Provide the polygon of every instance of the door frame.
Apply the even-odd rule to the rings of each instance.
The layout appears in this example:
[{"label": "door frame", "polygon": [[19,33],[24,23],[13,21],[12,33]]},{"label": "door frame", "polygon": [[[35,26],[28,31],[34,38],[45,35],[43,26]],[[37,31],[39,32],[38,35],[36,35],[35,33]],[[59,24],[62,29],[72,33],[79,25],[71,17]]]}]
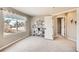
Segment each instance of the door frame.
[{"label": "door frame", "polygon": [[[56,20],[58,20],[58,18],[63,18],[61,19],[61,22],[63,22],[62,19],[64,19],[64,26],[63,26],[64,28],[62,28],[62,23],[61,23],[61,34],[60,35],[65,37],[66,36],[66,22],[65,22],[65,16],[58,16],[58,17],[56,17]],[[58,33],[58,25],[57,25],[57,35],[59,35]],[[58,24],[57,21],[56,22]],[[64,31],[64,32],[63,31]],[[63,32],[63,33],[62,32]]]}]

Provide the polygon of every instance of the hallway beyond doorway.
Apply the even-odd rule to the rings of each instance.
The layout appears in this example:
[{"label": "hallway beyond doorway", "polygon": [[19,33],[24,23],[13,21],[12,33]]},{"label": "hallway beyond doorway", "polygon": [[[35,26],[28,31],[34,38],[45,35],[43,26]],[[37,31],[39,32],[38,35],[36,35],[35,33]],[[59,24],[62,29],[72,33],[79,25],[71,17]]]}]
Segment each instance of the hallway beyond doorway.
[{"label": "hallway beyond doorway", "polygon": [[64,17],[60,17],[58,18],[57,19],[57,29],[59,30],[57,30],[59,35],[65,36],[65,21]]}]

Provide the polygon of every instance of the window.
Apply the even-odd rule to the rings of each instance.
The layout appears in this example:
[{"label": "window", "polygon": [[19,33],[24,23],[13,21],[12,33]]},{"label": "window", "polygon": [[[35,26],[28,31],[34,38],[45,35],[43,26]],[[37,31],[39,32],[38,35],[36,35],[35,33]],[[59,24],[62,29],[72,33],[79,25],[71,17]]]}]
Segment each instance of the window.
[{"label": "window", "polygon": [[16,31],[16,19],[9,18],[5,18],[4,21],[4,33],[7,35],[13,33],[17,32]]},{"label": "window", "polygon": [[25,31],[26,31],[25,25],[26,25],[25,21],[26,23],[25,19],[19,19],[17,22],[17,28],[18,26],[17,31],[21,32],[22,30],[22,32]]},{"label": "window", "polygon": [[14,14],[10,12],[6,11],[8,12],[5,12],[3,13],[4,17],[4,35],[8,35],[13,33],[22,32],[26,31],[26,26],[25,28],[26,23],[26,19],[27,21],[26,17],[20,15]]}]

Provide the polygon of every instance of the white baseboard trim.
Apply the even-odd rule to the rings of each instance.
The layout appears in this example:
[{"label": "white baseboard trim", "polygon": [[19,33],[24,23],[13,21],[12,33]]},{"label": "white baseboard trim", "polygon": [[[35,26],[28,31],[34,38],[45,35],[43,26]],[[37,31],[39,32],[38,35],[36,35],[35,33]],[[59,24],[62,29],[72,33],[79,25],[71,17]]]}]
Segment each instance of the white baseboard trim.
[{"label": "white baseboard trim", "polygon": [[27,37],[29,36],[25,36],[12,42],[0,48],[0,52],[1,51],[6,48],[15,43],[21,40],[26,38]]}]

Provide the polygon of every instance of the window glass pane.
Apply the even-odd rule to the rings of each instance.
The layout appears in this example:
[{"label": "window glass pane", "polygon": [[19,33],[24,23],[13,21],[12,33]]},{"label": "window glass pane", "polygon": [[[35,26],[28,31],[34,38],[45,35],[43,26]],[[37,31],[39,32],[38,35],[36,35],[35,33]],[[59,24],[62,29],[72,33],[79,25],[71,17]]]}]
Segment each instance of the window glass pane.
[{"label": "window glass pane", "polygon": [[19,32],[23,32],[26,31],[26,22],[27,18],[23,16],[11,13],[12,12],[5,11],[3,12],[4,20],[4,35],[7,35]]},{"label": "window glass pane", "polygon": [[9,35],[9,34],[17,32],[16,29],[16,19],[8,18],[4,18],[4,33],[5,35]]}]

